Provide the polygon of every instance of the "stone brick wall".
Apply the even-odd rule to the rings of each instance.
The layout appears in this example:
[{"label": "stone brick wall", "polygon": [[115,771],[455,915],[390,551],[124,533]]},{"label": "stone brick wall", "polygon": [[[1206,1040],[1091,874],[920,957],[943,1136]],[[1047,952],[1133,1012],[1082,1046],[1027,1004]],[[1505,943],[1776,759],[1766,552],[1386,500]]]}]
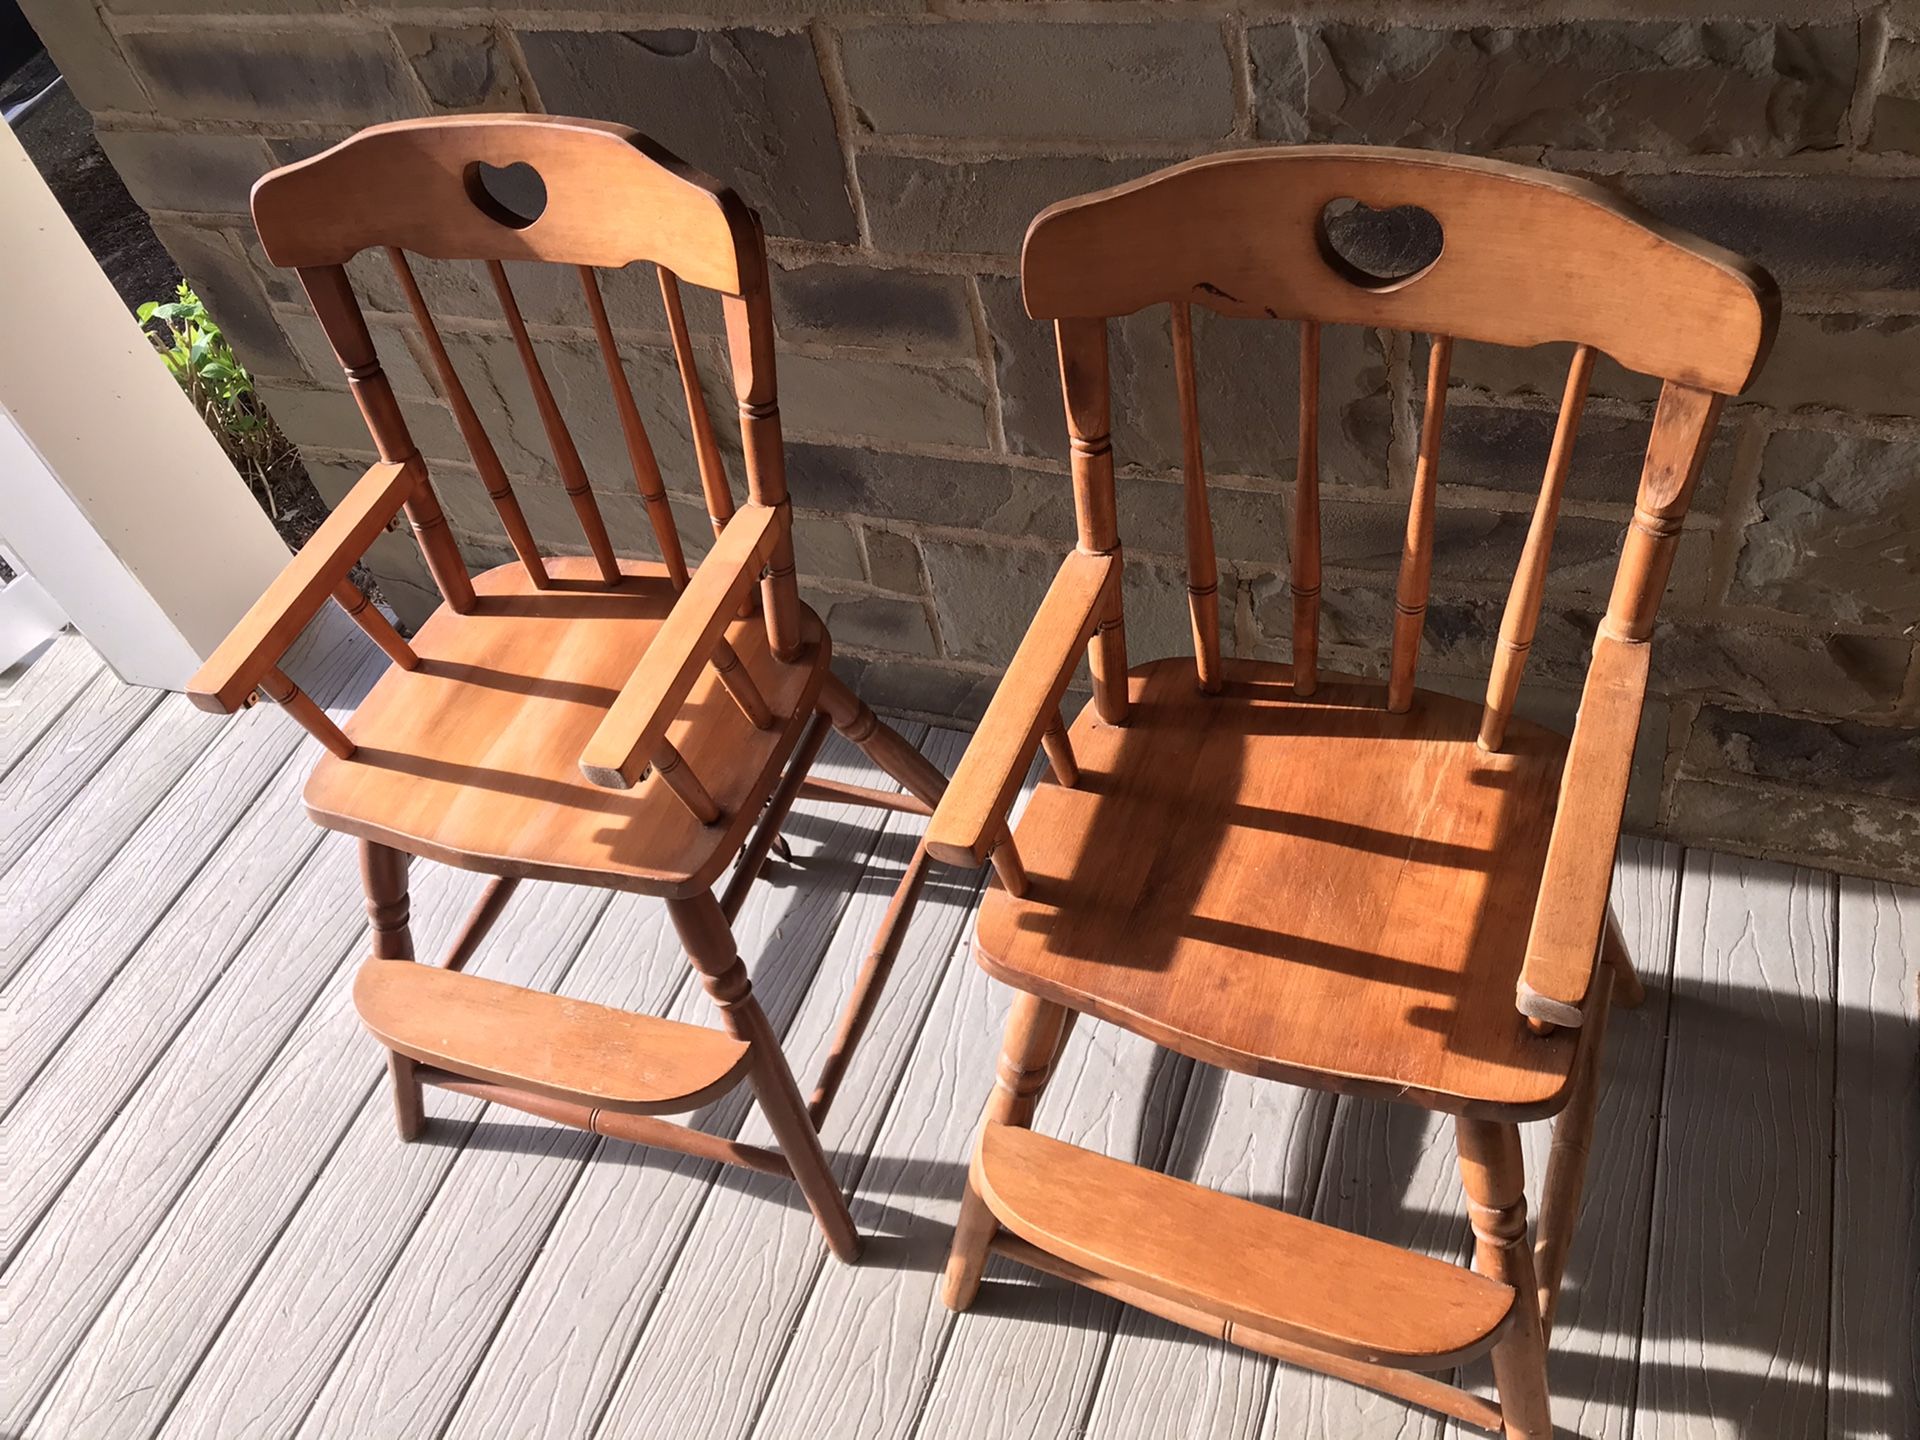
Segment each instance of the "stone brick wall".
[{"label": "stone brick wall", "polygon": [[[772,240],[783,397],[806,592],[831,623],[845,667],[879,706],[943,717],[977,715],[1072,533],[1062,423],[1048,335],[1021,314],[1015,259],[1024,224],[1044,204],[1204,151],[1270,141],[1353,141],[1448,147],[1588,174],[1774,270],[1788,309],[1766,376],[1727,414],[1666,609],[1629,821],[1682,839],[1913,878],[1920,867],[1920,57],[1920,4],[1724,0],[1341,3],[971,3],[967,0],[521,0],[27,0],[27,10],[98,122],[106,149],[266,386],[274,410],[332,496],[368,461],[364,431],[297,290],[265,264],[244,217],[250,181],[369,122],[438,111],[540,109],[622,119],[733,184],[761,212]],[[1478,688],[1544,456],[1566,355],[1461,345],[1456,358],[1424,679],[1466,693]],[[1425,347],[1407,336],[1330,333],[1326,351],[1326,641],[1329,662],[1377,672],[1384,654]],[[1228,645],[1240,654],[1284,656],[1295,355],[1290,328],[1202,317],[1199,346]],[[1578,450],[1526,701],[1534,714],[1567,722],[1629,505],[1655,386],[1603,364]],[[1113,327],[1130,631],[1135,658],[1185,649],[1176,414],[1165,324],[1141,315]],[[430,264],[422,277],[512,469],[538,532],[559,549],[577,535],[504,332],[472,275]],[[576,296],[531,275],[521,286],[620,546],[650,549]],[[500,559],[506,546],[379,272],[362,276],[381,344],[472,560]],[[621,276],[608,294],[690,537],[702,534],[690,453],[649,278]],[[427,604],[424,573],[406,538],[383,536],[375,561],[403,610]],[[694,312],[712,389],[724,383],[715,306]]]}]

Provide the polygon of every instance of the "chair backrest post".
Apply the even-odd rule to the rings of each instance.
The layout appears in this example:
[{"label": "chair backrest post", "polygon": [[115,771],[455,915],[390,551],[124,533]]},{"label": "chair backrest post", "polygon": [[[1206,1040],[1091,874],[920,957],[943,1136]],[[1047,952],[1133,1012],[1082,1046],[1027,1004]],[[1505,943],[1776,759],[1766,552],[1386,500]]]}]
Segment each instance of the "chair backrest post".
[{"label": "chair backrest post", "polygon": [[1662,386],[1635,504],[1601,631],[1608,639],[1642,645],[1650,640],[1658,608],[1665,593],[1683,523],[1726,396],[1669,380]]},{"label": "chair backrest post", "polygon": [[389,380],[384,371],[343,264],[298,267],[297,275],[344,371],[351,392],[367,424],[381,459],[393,463],[416,462],[420,478],[404,508],[435,582],[448,606],[460,614],[471,610],[475,596],[465,564],[426,473]]},{"label": "chair backrest post", "polygon": [[[1121,557],[1112,453],[1110,377],[1105,318],[1060,319],[1055,326],[1069,431],[1078,549],[1089,554]],[[1102,719],[1111,724],[1124,724],[1129,708],[1127,668],[1122,597],[1117,582],[1088,648],[1096,708]]]},{"label": "chair backrest post", "polygon": [[749,496],[754,503],[777,510],[781,517],[760,586],[769,644],[777,657],[790,660],[800,651],[799,604],[791,521],[791,505],[786,484],[784,446],[777,397],[774,356],[774,329],[768,293],[763,283],[742,295],[725,297],[723,303]]}]

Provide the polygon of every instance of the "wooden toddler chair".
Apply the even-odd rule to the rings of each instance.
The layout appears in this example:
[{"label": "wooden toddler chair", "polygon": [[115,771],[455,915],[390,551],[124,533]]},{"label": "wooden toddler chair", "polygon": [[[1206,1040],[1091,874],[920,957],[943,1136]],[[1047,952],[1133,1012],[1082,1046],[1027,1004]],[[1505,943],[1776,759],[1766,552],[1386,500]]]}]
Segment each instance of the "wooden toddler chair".
[{"label": "wooden toddler chair", "polygon": [[[360,839],[374,955],[358,975],[354,999],[367,1026],[388,1049],[400,1135],[411,1140],[424,1128],[423,1085],[441,1086],[600,1133],[775,1173],[796,1180],[836,1256],[855,1258],[859,1240],[816,1136],[918,898],[927,863],[923,848],[908,866],[810,1101],[804,1101],[738,956],[730,927],[796,799],[807,795],[930,815],[945,778],[829,671],[830,636],[798,596],[775,380],[767,272],[758,220],[736,195],[623,126],[563,118],[476,116],[378,125],[256,184],[252,210],[268,258],[296,271],[345,372],[380,457],[190,683],[195,704],[230,713],[258,692],[284,705],[327,749],[305,790],[312,818]],[[660,895],[725,1025],[716,1030],[594,1005],[459,974],[519,880],[533,877]],[[416,281],[406,253],[485,264],[590,556],[543,556]],[[657,563],[618,558],[503,266],[513,260],[575,266],[635,479],[664,559]],[[384,249],[445,397],[519,560],[470,577],[374,347],[344,265],[370,247]],[[645,261],[655,264],[716,543],[690,571],[594,271]],[[394,661],[342,730],[276,666],[288,644],[332,597]],[[703,393],[679,293],[682,281],[722,294],[750,500],[736,509]],[[408,643],[347,578],[370,542],[404,510],[444,601]],[[414,855],[496,876],[439,966],[410,965],[407,873]],[[658,1118],[695,1109],[743,1080],[752,1084],[780,1150],[722,1139]],[[831,726],[905,787],[906,795],[807,777]],[[532,219],[496,200],[483,177],[524,163],[542,178],[546,206]]]},{"label": "wooden toddler chair", "polygon": [[[1546,1342],[1584,1177],[1609,1000],[1637,1004],[1642,992],[1608,910],[1610,879],[1648,673],[1650,638],[1685,513],[1724,399],[1749,384],[1770,344],[1778,306],[1771,280],[1740,258],[1655,223],[1584,181],[1479,159],[1365,147],[1305,147],[1213,155],[1047,209],[1030,226],[1021,263],[1028,312],[1056,324],[1079,539],[1048,591],[928,829],[928,849],[953,864],[999,863],[977,925],[977,960],[1017,994],[954,1238],[943,1294],[956,1310],[971,1304],[990,1250],[1267,1354],[1385,1391],[1510,1437],[1549,1435]],[[1059,1143],[1030,1130],[1035,1107],[1074,1015],[1085,1011],[1203,1062],[1272,1079],[1452,1112],[1475,1243],[1473,1272]],[[1515,346],[1576,343],[1555,434],[1481,705],[1414,686],[1428,592],[1448,367],[1456,338]],[[1430,334],[1425,403],[1384,685],[1321,673],[1317,372],[1326,322]],[[1195,387],[1191,305],[1229,316],[1296,320],[1300,328],[1299,453],[1292,519],[1292,664],[1224,659]],[[1596,354],[1664,381],[1631,521],[1570,741],[1511,714],[1546,581],[1550,543]],[[1183,427],[1189,596],[1195,655],[1127,667],[1106,344],[1107,319],[1167,303]],[[1438,258],[1400,278],[1373,277],[1340,254],[1322,216],[1347,198],[1377,210],[1421,206],[1443,227]],[[1558,1114],[1535,1245],[1529,1249],[1518,1121]],[[1491,1350],[1498,1406],[1428,1374]],[[1086,647],[1094,697],[1068,733],[1057,708]],[[1006,817],[1038,744],[1052,770],[1009,838]]]}]

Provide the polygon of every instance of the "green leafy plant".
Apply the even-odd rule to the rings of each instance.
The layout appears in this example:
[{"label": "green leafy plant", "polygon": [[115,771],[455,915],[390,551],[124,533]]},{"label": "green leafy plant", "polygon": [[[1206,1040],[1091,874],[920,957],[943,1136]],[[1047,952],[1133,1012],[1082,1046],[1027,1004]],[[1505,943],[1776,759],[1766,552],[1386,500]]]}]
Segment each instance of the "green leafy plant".
[{"label": "green leafy plant", "polygon": [[265,411],[250,376],[192,288],[182,280],[172,301],[142,303],[135,314],[163,361],[240,470],[265,495],[270,512],[279,518],[268,474],[287,456],[291,447]]}]

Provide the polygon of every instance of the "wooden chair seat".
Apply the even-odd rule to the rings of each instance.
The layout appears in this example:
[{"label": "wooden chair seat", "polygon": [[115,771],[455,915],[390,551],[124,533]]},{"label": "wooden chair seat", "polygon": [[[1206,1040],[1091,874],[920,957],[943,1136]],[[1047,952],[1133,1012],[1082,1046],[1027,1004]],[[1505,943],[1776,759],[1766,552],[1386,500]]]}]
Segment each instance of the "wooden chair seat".
[{"label": "wooden chair seat", "polygon": [[348,758],[324,756],[305,789],[308,812],[322,825],[456,866],[504,875],[577,882],[679,897],[706,891],[736,853],[812,714],[831,652],[818,618],[801,606],[804,655],[797,664],[774,661],[759,617],[734,621],[727,637],[776,718],[770,729],[755,729],[706,667],[667,734],[723,811],[719,822],[702,826],[656,773],[624,793],[591,784],[578,769],[581,754],[677,598],[661,566],[622,559],[623,583],[609,589],[589,557],[548,559],[552,587],[538,590],[521,564],[504,565],[474,577],[475,605],[466,615],[441,607],[412,639],[419,667],[387,670],[345,728],[356,749]]},{"label": "wooden chair seat", "polygon": [[732,1088],[745,1074],[751,1045],[716,1029],[625,1011],[420,964],[371,958],[356,977],[354,1001],[364,1023],[389,1049],[422,1063],[549,1098],[639,1115],[687,1112]]},{"label": "wooden chair seat", "polygon": [[1513,1309],[1514,1289],[1459,1266],[1340,1230],[1098,1154],[1020,1127],[989,1123],[983,1128],[973,1167],[974,1180],[995,1218],[1014,1235],[1093,1274],[1314,1350],[1365,1362],[1429,1371],[1447,1368],[1482,1352],[1498,1340]]},{"label": "wooden chair seat", "polygon": [[1531,1035],[1513,1000],[1550,835],[1566,740],[1516,719],[1500,752],[1477,747],[1480,705],[1421,690],[1403,715],[1385,710],[1380,685],[1323,679],[1311,698],[1295,697],[1287,665],[1226,660],[1221,694],[1200,693],[1190,660],[1178,657],[1137,667],[1129,676],[1131,712],[1124,728],[1104,723],[1090,704],[1070,730],[1079,784],[1039,786],[1014,835],[1032,885],[1021,899],[995,885],[982,908],[976,943],[981,964],[1009,985],[1127,1026],[1206,1062],[1275,1079],[1422,1102],[1452,1112],[1513,1119],[1551,1114],[1563,1105],[1581,1032]]}]

